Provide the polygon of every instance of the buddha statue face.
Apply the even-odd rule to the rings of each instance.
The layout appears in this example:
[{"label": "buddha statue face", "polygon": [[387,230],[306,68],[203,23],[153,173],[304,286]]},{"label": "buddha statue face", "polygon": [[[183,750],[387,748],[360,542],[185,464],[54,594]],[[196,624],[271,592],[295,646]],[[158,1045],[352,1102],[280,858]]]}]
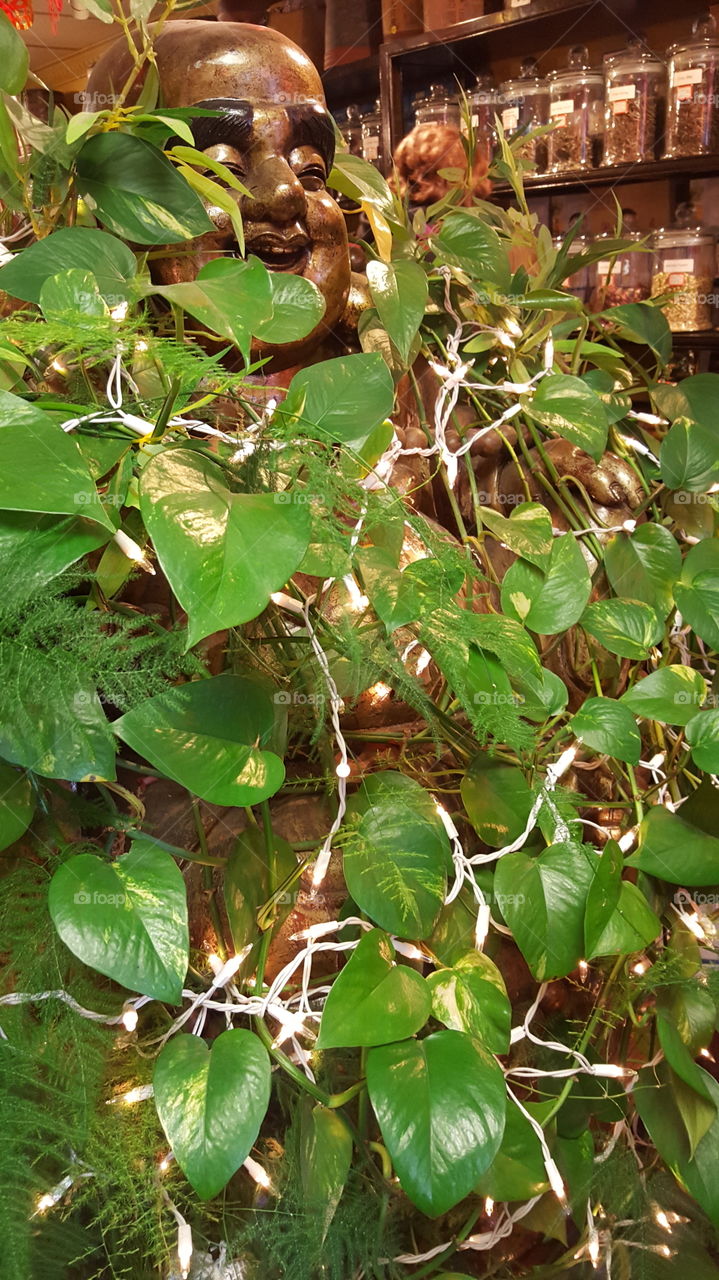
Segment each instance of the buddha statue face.
[{"label": "buddha statue face", "polygon": [[[192,125],[196,147],[231,170],[252,195],[237,196],[244,222],[246,255],[255,255],[272,271],[301,275],[318,288],[325,302],[325,314],[319,325],[302,341],[282,346],[253,344],[252,359],[268,357],[270,373],[292,368],[321,358],[323,346],[345,311],[350,287],[350,264],[344,216],[325,187],[334,155],[334,127],[326,109],[320,77],[307,55],[278,32],[245,23],[195,21],[171,21],[155,43],[162,106],[197,107],[220,112],[214,116],[198,116]],[[191,241],[168,247],[168,255],[152,263],[153,279],[162,284],[192,281],[205,263],[217,257],[241,256],[229,215],[217,207],[206,206],[215,229]],[[126,47],[115,45],[104,55],[93,71],[88,87],[89,110],[95,93],[105,93],[123,83],[131,67]]]}]

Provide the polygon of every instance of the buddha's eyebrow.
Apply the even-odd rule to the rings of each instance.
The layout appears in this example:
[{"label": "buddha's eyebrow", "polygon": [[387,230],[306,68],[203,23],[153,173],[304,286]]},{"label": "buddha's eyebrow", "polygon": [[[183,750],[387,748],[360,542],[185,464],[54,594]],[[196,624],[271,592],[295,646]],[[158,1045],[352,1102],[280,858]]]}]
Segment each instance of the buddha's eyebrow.
[{"label": "buddha's eyebrow", "polygon": [[293,128],[293,146],[307,144],[314,147],[322,157],[329,171],[334,159],[336,141],[333,122],[327,111],[318,103],[292,106],[287,107],[287,116]]},{"label": "buddha's eyebrow", "polygon": [[200,116],[190,122],[197,150],[205,150],[215,144],[223,143],[242,146],[246,143],[252,128],[253,118],[252,104],[245,100],[217,98],[199,102],[193,105],[199,108],[220,111],[220,115],[211,117]]}]

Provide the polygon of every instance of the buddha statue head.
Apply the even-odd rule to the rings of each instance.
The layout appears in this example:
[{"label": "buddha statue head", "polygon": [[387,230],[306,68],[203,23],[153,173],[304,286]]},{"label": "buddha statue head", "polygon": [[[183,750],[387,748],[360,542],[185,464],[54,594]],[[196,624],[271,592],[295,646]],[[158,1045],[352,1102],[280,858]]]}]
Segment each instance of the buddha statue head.
[{"label": "buddha statue head", "polygon": [[[318,287],[326,305],[320,324],[304,340],[283,346],[253,345],[252,358],[269,357],[268,371],[288,370],[321,358],[346,308],[350,286],[350,264],[344,216],[326,188],[334,152],[334,125],[327,111],[319,73],[305,53],[277,31],[244,23],[185,20],[170,22],[156,39],[155,52],[162,106],[196,107],[217,111],[219,115],[197,117],[192,124],[196,147],[232,170],[252,196],[237,196],[243,218],[247,255],[255,255],[272,271],[301,275]],[[230,217],[217,207],[207,206],[214,229],[189,242],[168,247],[168,255],[152,262],[153,279],[162,284],[191,281],[203,265],[215,257],[241,256]],[[119,91],[133,67],[126,45],[121,41],[106,52],[93,69],[88,85],[87,106],[92,111],[94,95]],[[141,89],[139,80],[126,100],[128,106]]]}]

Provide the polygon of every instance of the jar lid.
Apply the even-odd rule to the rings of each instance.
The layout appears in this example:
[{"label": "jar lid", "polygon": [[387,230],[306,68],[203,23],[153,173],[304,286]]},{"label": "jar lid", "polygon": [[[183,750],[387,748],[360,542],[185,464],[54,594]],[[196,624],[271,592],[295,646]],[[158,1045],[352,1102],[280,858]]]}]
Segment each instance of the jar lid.
[{"label": "jar lid", "polygon": [[624,49],[604,55],[603,61],[605,72],[620,71],[626,73],[634,71],[663,70],[664,66],[663,60],[649,48],[641,37],[637,36],[628,41],[627,45]]},{"label": "jar lid", "polygon": [[548,91],[548,80],[539,74],[538,64],[534,58],[527,58],[522,61],[518,77],[508,79],[501,84],[501,91],[506,96],[534,96]]},{"label": "jar lid", "polygon": [[719,50],[719,41],[716,22],[712,15],[707,11],[696,19],[692,26],[693,41],[672,44],[667,50],[667,56],[672,57],[681,53],[700,54]]},{"label": "jar lid", "polygon": [[573,83],[588,84],[596,83],[603,84],[603,72],[590,66],[587,46],[577,45],[571,48],[569,52],[567,69],[551,71],[547,78],[553,84],[569,85]]},{"label": "jar lid", "polygon": [[[647,233],[643,233],[639,231],[632,231],[623,229],[620,234],[619,238],[637,243],[647,238]],[[602,241],[614,240],[617,238],[614,233],[605,232],[594,238],[596,243],[601,245]],[[621,254],[621,250],[617,252]],[[613,254],[618,251],[613,251]]]}]

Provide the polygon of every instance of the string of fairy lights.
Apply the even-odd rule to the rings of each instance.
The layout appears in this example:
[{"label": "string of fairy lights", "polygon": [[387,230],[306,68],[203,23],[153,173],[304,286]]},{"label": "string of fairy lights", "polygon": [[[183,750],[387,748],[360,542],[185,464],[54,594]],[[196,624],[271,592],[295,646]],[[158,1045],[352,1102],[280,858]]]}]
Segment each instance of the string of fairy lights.
[{"label": "string of fairy lights", "polygon": [[[191,1021],[192,1034],[201,1035],[209,1012],[224,1014],[228,1028],[241,1018],[270,1018],[278,1025],[272,1047],[283,1045],[310,1081],[314,1081],[311,1057],[301,1040],[313,1042],[329,987],[313,984],[313,963],[321,953],[349,954],[358,946],[358,939],[338,939],[347,927],[368,931],[375,926],[358,917],[320,922],[292,936],[301,946],[264,990],[255,991],[252,978],[235,981],[249,948],[225,961],[208,956],[212,977],[205,991],[182,990],[183,1010],[161,1036],[143,1042],[143,1051],[155,1051]],[[430,363],[440,383],[434,409],[434,441],[425,448],[404,448],[395,434],[385,454],[358,483],[360,490],[389,487],[396,460],[412,454],[439,455],[452,488],[456,484],[459,460],[480,436],[502,427],[524,407],[519,397],[530,395],[554,365],[552,338],[545,342],[542,370],[524,382],[484,383],[466,379],[471,367],[459,355],[468,325],[455,311],[450,294],[451,272],[443,266],[446,310],[456,325],[446,342],[446,364]],[[435,807],[451,845],[454,878],[444,901],[451,904],[467,883],[476,905],[475,946],[481,951],[492,926],[501,932],[474,872],[523,847],[545,811],[554,823],[556,841],[571,838],[571,830],[555,804],[553,792],[574,761],[580,744],[574,742],[548,767],[522,833],[501,849],[467,857],[454,819],[438,800]],[[528,1066],[502,1066],[509,1097],[531,1127],[539,1143],[547,1181],[564,1210],[568,1207],[565,1185],[542,1126],[510,1086],[512,1081],[570,1078],[584,1073],[597,1078],[624,1080],[627,1093],[633,1089],[636,1073],[615,1063],[593,1063],[572,1046],[540,1038],[531,1027],[547,988],[542,985],[521,1024],[511,1029],[512,1046],[525,1038],[536,1046],[572,1059],[571,1065],[552,1070]],[[317,595],[301,600],[285,591],[272,595],[273,604],[288,615],[295,630],[305,632],[326,690],[336,754],[336,810],[334,820],[318,851],[312,875],[312,889],[317,892],[329,870],[333,844],[345,818],[350,763],[340,718],[343,705],[327,657],[312,622],[311,611],[335,580],[327,578]],[[453,451],[447,444],[447,431],[462,388],[517,397],[499,417]],[[137,1034],[140,1011],[152,1002],[147,996],[129,998],[118,1015],[108,1016],[85,1008],[63,989],[34,993],[13,993],[0,997],[0,1006],[58,999],[80,1016]],[[486,1200],[484,1208],[490,1227],[458,1243],[458,1250],[487,1251],[509,1235],[542,1197],[538,1195],[513,1208]],[[587,1200],[585,1236],[574,1256],[588,1259],[595,1269],[602,1260],[607,1277],[611,1277],[613,1238],[601,1207]],[[96,422],[118,421],[142,439],[150,438],[154,425],[123,409],[123,351],[119,346],[107,383],[109,411],[92,415]],[[74,1157],[71,1171],[37,1199],[33,1215],[45,1214],[64,1201],[74,1186],[94,1173]],[[177,1223],[177,1259],[182,1277],[189,1277],[193,1256],[192,1228],[162,1187],[162,1199]],[[673,909],[698,940],[710,940],[714,927],[687,894],[683,906]],[[349,611],[364,613],[370,603],[352,573],[342,579]],[[113,536],[121,552],[144,569],[154,571],[143,549],[120,530]],[[173,417],[170,427],[213,436],[236,446],[239,440],[201,422]],[[111,1105],[133,1106],[152,1098],[152,1085],[136,1085],[106,1100]],[[501,328],[472,325],[490,330],[504,348],[513,349],[522,329],[510,317]],[[393,936],[395,951],[416,963],[431,964],[434,959],[419,946]],[[425,1252],[399,1254],[393,1261],[410,1266],[430,1261],[453,1245],[451,1240]],[[243,1167],[256,1184],[271,1193],[272,1181],[262,1165],[249,1155]],[[653,1220],[668,1235],[683,1218],[656,1205]],[[648,1244],[621,1238],[620,1245],[672,1257],[671,1244]],[[616,528],[590,526],[575,535],[632,532],[636,522],[626,521]],[[605,1160],[629,1125],[619,1120],[597,1162]],[[363,505],[352,535],[352,548],[359,542],[366,510]],[[159,1177],[171,1167],[173,1157],[169,1151],[156,1163]],[[636,421],[650,425],[663,421],[651,415],[632,413]],[[415,668],[420,674],[432,659],[422,649]],[[626,832],[619,844],[626,850],[636,837],[636,828]],[[75,430],[85,419],[73,418],[62,424],[65,431]],[[644,958],[632,966],[638,977],[650,967]],[[239,445],[242,458],[255,448],[251,440]],[[664,758],[656,755],[647,767],[658,772]],[[404,662],[419,642],[413,639],[401,655]],[[626,441],[639,452],[652,453],[640,442]],[[580,976],[586,979],[588,963],[580,961]],[[635,1224],[613,1223],[613,1230]],[[299,989],[285,994],[292,981]]]}]

